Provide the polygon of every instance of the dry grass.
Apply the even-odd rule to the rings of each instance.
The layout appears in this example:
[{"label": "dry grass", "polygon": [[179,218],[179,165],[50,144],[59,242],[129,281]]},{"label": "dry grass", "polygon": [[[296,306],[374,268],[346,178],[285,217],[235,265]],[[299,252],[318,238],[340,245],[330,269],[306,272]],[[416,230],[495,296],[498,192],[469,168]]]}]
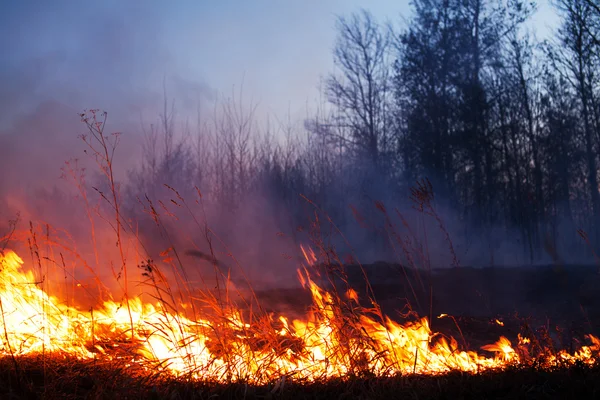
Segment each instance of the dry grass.
[{"label": "dry grass", "polygon": [[515,399],[519,398],[536,399],[596,398],[600,392],[600,366],[575,365],[569,368],[539,369],[532,366],[509,368],[503,371],[489,371],[478,374],[470,374],[457,372],[438,376],[420,376],[416,375],[381,378],[376,377],[335,379],[310,383],[279,381],[266,385],[254,386],[243,383],[226,384],[187,380],[149,371],[134,366],[126,367],[121,362],[102,363],[47,356],[43,361],[38,357],[19,358],[20,373],[16,372],[8,358],[0,358],[0,398],[7,399],[170,399],[176,400],[195,399],[386,399],[398,398],[419,399]]}]

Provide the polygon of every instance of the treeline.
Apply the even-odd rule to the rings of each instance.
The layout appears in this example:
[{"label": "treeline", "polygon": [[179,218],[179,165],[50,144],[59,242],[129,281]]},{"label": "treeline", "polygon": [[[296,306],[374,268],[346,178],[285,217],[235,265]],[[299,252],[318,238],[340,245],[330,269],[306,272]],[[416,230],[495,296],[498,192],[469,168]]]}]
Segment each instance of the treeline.
[{"label": "treeline", "polygon": [[[435,205],[447,222],[461,226],[462,241],[487,240],[492,247],[499,236],[509,237],[529,260],[566,256],[556,249],[589,253],[599,244],[600,200],[598,181],[600,134],[600,10],[598,0],[553,0],[561,23],[550,39],[538,40],[527,21],[535,11],[535,4],[518,0],[413,0],[411,18],[398,29],[378,23],[367,10],[337,20],[338,37],[333,53],[336,68],[322,84],[323,104],[301,125],[276,119],[259,126],[256,104],[245,104],[242,91],[217,103],[212,113],[199,113],[198,121],[177,133],[175,111],[167,101],[159,122],[145,130],[144,162],[133,174],[127,193],[131,205],[142,193],[157,197],[165,194],[164,182],[190,196],[198,186],[206,199],[226,214],[241,213],[250,198],[266,202],[278,223],[295,230],[316,207],[326,212],[341,230],[368,221],[385,225],[385,218],[375,204],[410,206],[410,188],[425,177],[432,183]],[[374,246],[389,240],[383,227],[376,236],[367,228],[362,238]]]}]

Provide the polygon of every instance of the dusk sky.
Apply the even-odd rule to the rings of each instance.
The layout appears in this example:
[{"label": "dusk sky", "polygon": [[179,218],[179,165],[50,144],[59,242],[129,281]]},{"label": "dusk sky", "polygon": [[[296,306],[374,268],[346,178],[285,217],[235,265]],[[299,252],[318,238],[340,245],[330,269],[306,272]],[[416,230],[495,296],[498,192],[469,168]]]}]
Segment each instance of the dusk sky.
[{"label": "dusk sky", "polygon": [[[409,14],[409,0],[317,0],[287,1],[276,0],[170,1],[132,1],[112,0],[76,2],[63,0],[41,1],[4,1],[1,6],[0,47],[3,55],[0,65],[1,92],[0,97],[0,128],[7,128],[15,117],[27,115],[43,102],[55,100],[78,110],[91,107],[104,109],[115,115],[154,118],[162,97],[162,83],[165,76],[170,97],[176,98],[178,109],[195,109],[198,99],[206,105],[212,103],[216,93],[230,94],[233,86],[244,82],[245,96],[259,102],[262,116],[267,113],[283,117],[290,109],[292,118],[299,120],[306,116],[306,104],[315,107],[320,77],[333,69],[331,50],[334,44],[336,15],[347,15],[362,8],[370,10],[380,22],[388,20],[398,27]],[[556,18],[547,0],[539,0],[539,10],[531,24],[539,36],[547,35]]]}]

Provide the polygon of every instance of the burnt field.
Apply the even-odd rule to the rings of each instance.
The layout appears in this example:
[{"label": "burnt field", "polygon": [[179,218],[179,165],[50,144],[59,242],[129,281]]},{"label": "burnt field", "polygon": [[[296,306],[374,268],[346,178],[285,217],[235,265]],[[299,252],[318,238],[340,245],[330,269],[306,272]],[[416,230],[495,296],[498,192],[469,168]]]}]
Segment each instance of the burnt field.
[{"label": "burnt field", "polygon": [[519,367],[473,374],[455,372],[440,376],[402,376],[386,378],[354,377],[310,383],[279,381],[268,385],[252,386],[243,383],[227,384],[195,381],[182,378],[177,379],[125,366],[121,362],[103,363],[46,357],[29,357],[18,360],[19,369],[15,370],[13,363],[9,358],[0,359],[0,396],[4,399],[171,399],[177,400],[230,399],[386,399],[403,398],[426,399],[539,399],[596,398],[600,390],[600,371],[598,367],[578,366],[548,370],[531,367],[523,368]]},{"label": "burnt field", "polygon": [[[405,320],[415,315],[430,317],[431,329],[465,341],[470,349],[496,340],[501,334],[514,341],[519,333],[527,335],[538,334],[546,335],[560,346],[573,347],[585,334],[600,334],[600,278],[597,265],[550,265],[515,267],[490,267],[480,268],[468,267],[433,269],[431,274],[394,264],[377,263],[362,266],[350,265],[345,267],[346,279],[350,286],[357,291],[364,304],[370,289],[385,315],[397,320]],[[302,313],[312,303],[311,295],[306,289],[267,289],[257,292],[258,299],[266,308],[276,313]],[[323,286],[332,289],[331,281],[342,293],[348,285],[340,279],[322,278]],[[365,274],[370,285],[365,283]],[[448,316],[439,318],[443,313]]]}]

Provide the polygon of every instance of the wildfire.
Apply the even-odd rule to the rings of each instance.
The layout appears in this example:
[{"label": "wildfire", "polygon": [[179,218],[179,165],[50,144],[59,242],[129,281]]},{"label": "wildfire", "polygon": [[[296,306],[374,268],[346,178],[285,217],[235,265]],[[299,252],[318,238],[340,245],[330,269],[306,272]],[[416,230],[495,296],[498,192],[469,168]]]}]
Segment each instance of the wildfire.
[{"label": "wildfire", "polygon": [[[427,318],[402,325],[377,313],[377,308],[366,310],[358,308],[358,294],[352,290],[346,291],[347,304],[314,283],[306,269],[299,272],[302,283],[311,291],[314,305],[304,320],[290,320],[283,316],[246,323],[241,311],[234,308],[227,310],[222,318],[193,319],[170,311],[159,303],[143,303],[139,298],[129,299],[129,305],[106,301],[100,309],[85,311],[64,304],[39,288],[32,272],[22,269],[23,261],[15,252],[5,251],[0,257],[0,352],[4,355],[16,356],[34,353],[68,354],[83,359],[118,358],[143,365],[163,368],[177,375],[187,374],[198,379],[228,381],[244,380],[254,383],[263,383],[286,377],[310,380],[342,376],[363,372],[381,376],[402,373],[441,373],[453,370],[474,372],[520,362],[520,353],[513,348],[509,340],[503,337],[493,344],[484,346],[483,350],[495,353],[495,357],[485,357],[473,351],[459,350],[456,340],[432,334]],[[561,352],[547,362],[595,362],[594,354],[600,349],[600,340],[590,335],[592,345],[572,354]],[[308,261],[314,261],[314,253],[305,251]],[[519,346],[528,344],[527,338],[521,338]]]}]

